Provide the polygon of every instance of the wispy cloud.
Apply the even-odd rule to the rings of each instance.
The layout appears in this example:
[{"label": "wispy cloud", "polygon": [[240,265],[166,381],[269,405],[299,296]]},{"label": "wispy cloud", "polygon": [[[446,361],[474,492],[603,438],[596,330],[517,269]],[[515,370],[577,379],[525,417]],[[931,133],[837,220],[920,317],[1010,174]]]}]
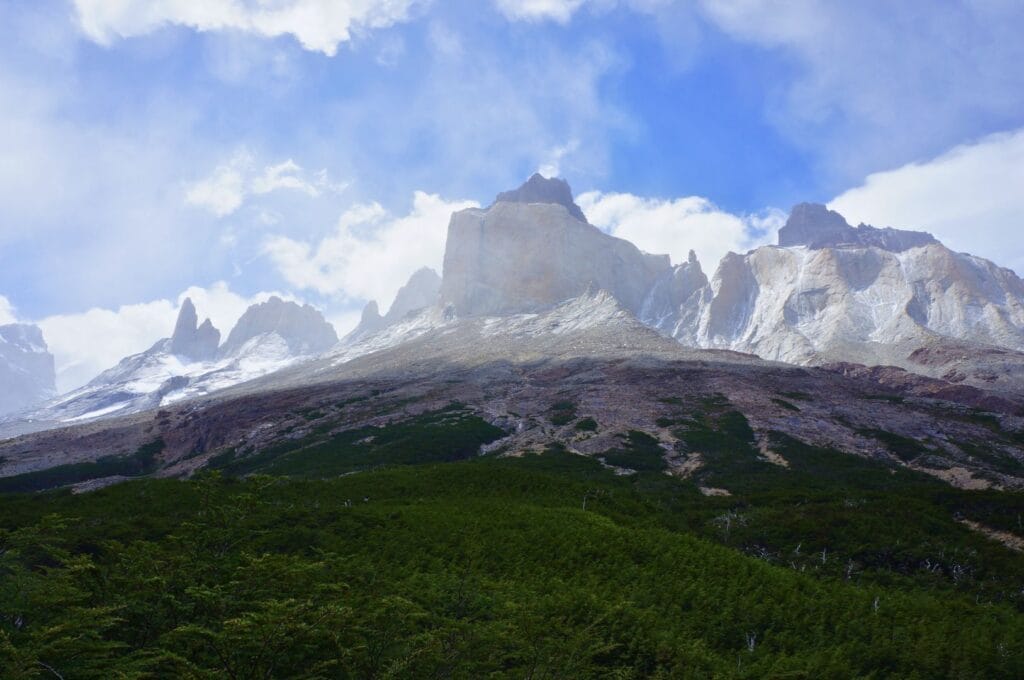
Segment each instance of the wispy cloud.
[{"label": "wispy cloud", "polygon": [[822,167],[845,181],[858,179],[870,171],[941,152],[968,137],[982,134],[991,121],[1018,118],[1024,107],[1024,42],[1019,38],[1024,19],[1024,3],[951,1],[939,7],[925,0],[892,3],[803,0],[782,3],[771,0],[701,0],[704,16],[737,40],[775,50],[792,58],[799,68],[779,78],[766,113],[790,138],[822,159]]},{"label": "wispy cloud", "polygon": [[567,23],[573,15],[587,0],[494,0],[497,8],[507,17],[514,20],[551,20],[561,23]]},{"label": "wispy cloud", "polygon": [[7,324],[16,323],[17,319],[14,306],[8,299],[8,298],[0,294],[0,325]]},{"label": "wispy cloud", "polygon": [[331,56],[335,55],[340,44],[350,41],[355,33],[384,28],[407,20],[413,7],[423,0],[284,0],[254,3],[228,0],[74,0],[81,28],[88,37],[101,44],[109,44],[116,38],[144,35],[166,25],[181,25],[200,31],[242,31],[272,38],[285,35],[293,36],[305,49]]},{"label": "wispy cloud", "polygon": [[785,214],[776,209],[767,209],[757,214],[737,215],[722,210],[705,198],[694,196],[671,199],[646,198],[626,193],[603,193],[594,191],[582,194],[576,199],[591,223],[616,236],[630,241],[646,252],[669,254],[674,264],[686,261],[690,249],[694,250],[705,270],[711,274],[727,251],[742,252],[775,240],[775,235],[785,220]]},{"label": "wispy cloud", "polygon": [[243,150],[236,153],[231,159],[217,167],[210,176],[188,186],[185,195],[185,201],[189,204],[204,208],[218,217],[224,217],[237,211],[249,196],[267,194],[280,190],[296,191],[314,198],[320,196],[324,191],[341,192],[348,186],[343,183],[332,183],[325,168],[310,175],[291,159],[259,169],[252,153]]},{"label": "wispy cloud", "polygon": [[1024,222],[1024,128],[1012,132],[990,135],[973,144],[961,145],[928,161],[911,163],[895,169],[869,175],[862,185],[845,192],[831,201],[830,206],[852,222],[928,230],[955,249],[985,257],[1024,274],[1024,245],[1020,237]]},{"label": "wispy cloud", "polygon": [[477,205],[474,201],[447,201],[436,195],[416,191],[413,198],[412,210],[405,216],[393,216],[378,204],[359,205],[347,211],[339,220],[334,233],[316,243],[277,235],[267,240],[263,249],[288,283],[300,290],[311,290],[323,295],[358,300],[377,300],[386,310],[399,289],[418,268],[428,266],[441,270],[448,223],[452,212]]}]

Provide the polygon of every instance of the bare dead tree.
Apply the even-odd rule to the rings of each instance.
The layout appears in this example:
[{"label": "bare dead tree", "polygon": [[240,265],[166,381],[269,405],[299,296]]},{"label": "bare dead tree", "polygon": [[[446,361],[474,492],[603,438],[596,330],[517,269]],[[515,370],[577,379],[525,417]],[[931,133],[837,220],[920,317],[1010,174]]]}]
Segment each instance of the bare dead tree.
[{"label": "bare dead tree", "polygon": [[753,653],[755,649],[757,640],[757,636],[756,632],[751,632],[746,634],[746,645],[748,653]]}]

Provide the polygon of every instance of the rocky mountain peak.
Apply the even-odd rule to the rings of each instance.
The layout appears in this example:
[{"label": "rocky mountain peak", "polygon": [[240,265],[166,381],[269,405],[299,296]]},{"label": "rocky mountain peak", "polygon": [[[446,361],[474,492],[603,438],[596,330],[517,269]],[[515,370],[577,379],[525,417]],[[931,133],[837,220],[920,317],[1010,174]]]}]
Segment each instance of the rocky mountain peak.
[{"label": "rocky mountain peak", "polygon": [[395,299],[384,318],[389,325],[402,319],[412,312],[431,306],[437,303],[441,285],[441,277],[431,268],[425,267],[416,271],[405,285],[398,292]]},{"label": "rocky mountain peak", "polygon": [[328,349],[337,343],[338,339],[333,326],[325,320],[322,314],[310,305],[302,305],[273,296],[264,302],[250,306],[238,321],[221,350],[221,355],[226,356],[237,352],[249,341],[262,335],[275,334],[286,342],[291,353],[295,355],[317,354]]},{"label": "rocky mountain peak", "polygon": [[[581,219],[582,213],[571,201],[571,191],[565,181],[548,179],[535,175],[517,190],[499,195],[498,200],[486,210],[468,209],[455,213],[449,224],[440,297],[442,306],[449,304],[457,316],[489,316],[541,311],[583,294],[591,284],[609,292],[629,311],[638,313],[651,286],[671,265],[667,255],[647,255],[630,242],[609,235]],[[568,203],[576,210],[565,210]]]},{"label": "rocky mountain peak", "polygon": [[0,325],[0,413],[9,413],[34,405],[54,396],[56,392],[54,358],[49,352],[40,328],[34,325],[22,324]]},{"label": "rocky mountain peak", "polygon": [[825,247],[826,244],[837,244],[853,239],[853,229],[839,213],[829,210],[825,205],[812,203],[801,203],[794,206],[786,223],[778,233],[778,245],[785,247],[805,245],[814,248]]},{"label": "rocky mountain peak", "polygon": [[197,361],[207,361],[215,358],[220,341],[220,331],[215,328],[210,320],[206,319],[200,327],[198,323],[198,316],[194,305],[190,298],[186,298],[182,304],[169,345],[169,351],[173,354]]},{"label": "rocky mountain peak", "polygon": [[875,247],[893,252],[902,252],[913,248],[939,243],[932,235],[924,232],[901,230],[888,227],[882,229],[863,224],[855,228],[849,225],[843,216],[820,204],[802,203],[794,206],[785,225],[779,232],[779,245],[784,247],[805,246],[814,249],[847,246]]},{"label": "rocky mountain peak", "polygon": [[566,208],[572,216],[581,221],[588,222],[580,207],[574,201],[572,191],[568,183],[562,178],[546,178],[536,172],[522,185],[514,190],[499,193],[494,203],[506,202],[515,203],[548,203],[560,205]]},{"label": "rocky mountain peak", "polygon": [[387,314],[382,316],[376,301],[370,301],[364,308],[358,326],[344,338],[346,343],[355,342],[397,323],[418,311],[434,305],[438,302],[441,285],[441,277],[432,269],[425,267],[413,273],[409,280],[398,292]]},{"label": "rocky mountain peak", "polygon": [[371,325],[378,326],[383,318],[379,311],[378,303],[374,300],[370,300],[364,307],[361,314],[360,326],[367,325]]}]

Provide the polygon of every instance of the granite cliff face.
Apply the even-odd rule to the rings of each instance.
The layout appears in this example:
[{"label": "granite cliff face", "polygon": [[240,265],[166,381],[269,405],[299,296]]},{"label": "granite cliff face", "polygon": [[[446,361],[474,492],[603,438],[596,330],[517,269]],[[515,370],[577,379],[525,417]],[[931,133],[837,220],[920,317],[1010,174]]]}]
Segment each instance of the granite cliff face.
[{"label": "granite cliff face", "polygon": [[15,412],[35,405],[52,397],[56,394],[54,359],[49,352],[41,330],[36,326],[24,324],[0,325],[0,414]]},{"label": "granite cliff face", "polygon": [[675,288],[664,283],[652,289],[641,318],[662,332],[692,346],[730,349],[758,354],[763,358],[803,364],[842,361],[923,368],[910,357],[915,350],[948,340],[966,347],[996,346],[1024,353],[1024,283],[1012,272],[983,259],[951,251],[926,233],[849,226],[841,216],[820,206],[798,205],[779,235],[780,246],[764,246],[744,255],[729,253],[708,282],[693,261],[674,268]]},{"label": "granite cliff face", "polygon": [[516,191],[500,194],[495,203],[486,210],[470,209],[453,214],[449,225],[440,298],[442,305],[451,305],[455,314],[461,317],[510,314],[539,311],[580,295],[593,288],[607,291],[632,313],[639,313],[650,288],[671,269],[668,255],[647,255],[627,241],[610,236],[585,221],[565,181],[545,179],[536,175]]}]

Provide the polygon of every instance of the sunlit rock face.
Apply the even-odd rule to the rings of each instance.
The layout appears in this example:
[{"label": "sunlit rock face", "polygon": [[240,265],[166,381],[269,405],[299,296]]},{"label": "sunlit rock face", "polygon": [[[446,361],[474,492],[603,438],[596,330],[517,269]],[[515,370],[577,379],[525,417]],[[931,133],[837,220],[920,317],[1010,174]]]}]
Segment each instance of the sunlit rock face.
[{"label": "sunlit rock face", "polygon": [[[676,267],[672,277],[653,288],[641,319],[687,345],[753,352],[767,359],[798,363],[816,363],[835,360],[904,365],[914,350],[941,338],[1024,351],[1024,283],[1012,272],[983,259],[951,251],[926,233],[849,226],[841,216],[820,206],[798,205],[779,236],[780,246],[764,246],[744,255],[731,253],[722,260],[710,282],[703,278],[695,261]],[[665,282],[678,280],[673,289]]]},{"label": "sunlit rock face", "polygon": [[702,269],[695,252],[691,250],[687,262],[665,271],[655,282],[644,302],[639,316],[646,323],[665,335],[672,337],[689,346],[699,346],[698,333],[701,315],[710,298],[711,292],[708,279]]},{"label": "sunlit rock face", "polygon": [[33,325],[19,324],[0,325],[0,414],[18,411],[35,405],[56,395],[54,359],[49,352],[41,330]]},{"label": "sunlit rock face", "polygon": [[500,315],[543,310],[593,289],[605,290],[629,311],[638,314],[649,291],[657,280],[671,270],[668,256],[645,254],[629,242],[610,236],[585,221],[564,180],[546,180],[536,175],[518,190],[499,195],[498,200],[486,210],[470,209],[455,213],[450,220],[441,291],[442,304],[451,305],[458,316]]}]

